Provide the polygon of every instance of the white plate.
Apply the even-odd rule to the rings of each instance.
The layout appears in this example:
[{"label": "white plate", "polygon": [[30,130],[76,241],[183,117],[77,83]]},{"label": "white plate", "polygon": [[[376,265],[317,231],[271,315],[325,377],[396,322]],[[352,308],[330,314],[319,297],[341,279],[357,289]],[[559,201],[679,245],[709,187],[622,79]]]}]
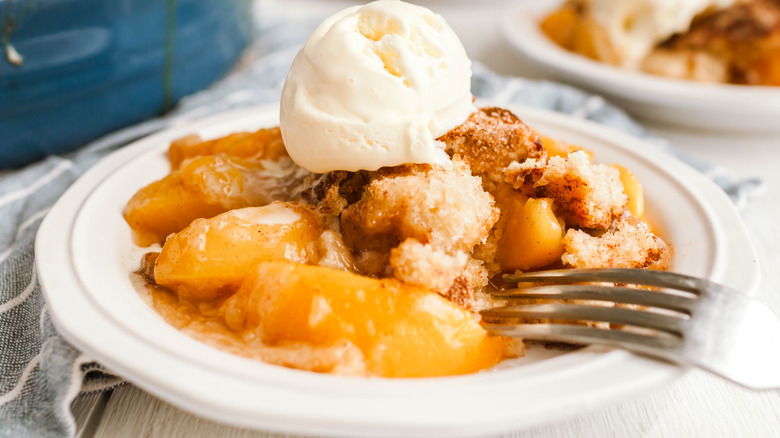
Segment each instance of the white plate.
[{"label": "white plate", "polygon": [[[87,172],[59,200],[40,227],[35,246],[38,272],[51,315],[61,334],[80,349],[145,390],[194,413],[232,425],[288,432],[360,436],[421,436],[482,434],[526,427],[570,415],[665,384],[680,375],[684,369],[619,351],[593,347],[567,352],[532,348],[526,358],[506,361],[494,370],[461,377],[398,380],[351,378],[317,374],[273,366],[224,353],[181,334],[166,323],[138,297],[129,280],[129,273],[138,267],[142,249],[134,246],[121,210],[136,190],[169,172],[165,152],[170,141],[195,131],[206,138],[278,124],[278,107],[263,107],[238,111],[160,132],[119,150]],[[620,163],[633,170],[645,185],[650,220],[675,247],[674,269],[751,291],[758,285],[758,267],[752,245],[735,209],[720,188],[694,170],[637,139],[594,124],[535,109],[513,108],[517,114],[542,132],[591,148],[599,161]]]},{"label": "white plate", "polygon": [[546,36],[539,28],[540,20],[562,4],[563,0],[521,0],[510,7],[503,16],[501,25],[503,33],[509,43],[528,59],[559,79],[599,92],[637,116],[670,123],[708,129],[739,131],[780,131],[780,87],[709,84],[666,78],[619,68],[608,64],[595,61],[561,48]]}]

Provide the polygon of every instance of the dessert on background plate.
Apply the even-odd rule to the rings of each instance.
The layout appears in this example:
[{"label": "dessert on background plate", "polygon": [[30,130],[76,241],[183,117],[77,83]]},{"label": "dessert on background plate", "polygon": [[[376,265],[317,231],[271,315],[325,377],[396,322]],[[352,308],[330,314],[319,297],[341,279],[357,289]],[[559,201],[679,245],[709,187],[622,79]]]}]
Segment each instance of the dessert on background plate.
[{"label": "dessert on background plate", "polygon": [[776,0],[652,0],[629,1],[607,0],[569,0],[543,18],[540,24],[542,30],[561,47],[599,61],[625,68],[673,78],[694,80],[702,82],[776,86],[780,84],[780,3]]},{"label": "dessert on background plate", "polygon": [[441,17],[426,9],[398,1],[379,1],[338,12],[319,26],[294,61],[282,93],[280,126],[208,140],[190,136],[174,141],[169,148],[170,175],[139,190],[123,211],[139,245],[162,244],[145,255],[139,274],[145,281],[138,291],[172,326],[212,346],[265,362],[312,371],[361,376],[416,377],[462,374],[489,368],[505,358],[522,353],[522,342],[488,335],[479,324],[476,311],[494,305],[491,294],[501,273],[555,267],[632,267],[667,269],[672,249],[645,223],[642,186],[628,168],[595,163],[587,150],[540,135],[505,108],[474,108],[470,87],[470,63],[458,39]]},{"label": "dessert on background plate", "polygon": [[[652,27],[677,8],[690,14],[713,2],[635,1],[618,2],[596,1],[587,4],[607,6],[617,4],[607,23],[623,23],[635,31],[622,44],[632,43],[634,64],[639,66],[631,68],[617,65],[627,48],[616,48],[603,25],[578,10],[567,0],[521,0],[511,5],[501,19],[502,34],[521,55],[523,61],[540,68],[547,75],[595,92],[642,120],[698,129],[747,134],[776,132],[780,127],[775,121],[780,115],[780,87],[770,85],[779,58],[772,53],[776,44],[777,26],[772,14],[753,15],[743,20],[736,12],[754,10],[767,6],[776,10],[776,4],[738,2],[722,10],[723,14],[707,15],[718,20],[703,20],[706,11],[696,16],[695,23],[701,22],[701,30],[667,36],[663,44],[656,39],[665,37]],[[643,64],[654,62],[650,58],[661,60],[657,64],[668,70],[664,76],[640,69]],[[675,49],[684,41],[691,45],[688,50]],[[614,32],[619,36],[625,36],[626,31],[618,27]],[[653,8],[658,8],[659,14],[649,14]],[[650,45],[652,49],[649,55],[643,55]],[[718,82],[727,79],[735,82]]]}]

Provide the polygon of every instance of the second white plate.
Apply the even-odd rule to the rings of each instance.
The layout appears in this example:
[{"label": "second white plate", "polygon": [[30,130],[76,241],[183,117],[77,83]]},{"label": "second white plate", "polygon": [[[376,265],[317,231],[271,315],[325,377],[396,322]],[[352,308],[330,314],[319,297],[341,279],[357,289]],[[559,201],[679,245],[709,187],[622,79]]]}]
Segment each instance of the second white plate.
[{"label": "second white plate", "polygon": [[[285,432],[353,436],[455,436],[483,434],[522,428],[574,414],[663,385],[683,373],[683,369],[618,350],[590,347],[568,352],[531,348],[525,358],[505,361],[495,369],[467,376],[423,379],[350,378],[299,371],[248,360],[215,349],[190,338],[170,326],[140,299],[128,275],[137,268],[144,249],[133,246],[130,230],[121,215],[125,204],[135,191],[169,172],[166,151],[170,141],[194,132],[208,139],[234,132],[278,124],[278,106],[242,110],[163,131],[128,146],[106,158],[77,181],[55,205],[39,229],[35,251],[40,281],[53,319],[61,334],[78,348],[148,392],[199,415],[232,425]],[[579,119],[517,106],[513,110],[529,124],[543,133],[591,148],[599,162],[619,163],[634,171],[645,186],[650,221],[675,248],[674,270],[705,277],[745,291],[755,291],[759,277],[753,247],[734,207],[718,187],[691,168],[637,139]]]},{"label": "second white plate", "polygon": [[617,104],[637,116],[673,124],[707,129],[737,131],[780,131],[780,87],[709,84],[666,78],[619,68],[565,50],[549,39],[540,29],[539,24],[543,18],[562,4],[564,0],[521,0],[511,6],[502,17],[502,31],[508,42],[530,61],[537,64],[558,79],[584,87],[604,95]]}]

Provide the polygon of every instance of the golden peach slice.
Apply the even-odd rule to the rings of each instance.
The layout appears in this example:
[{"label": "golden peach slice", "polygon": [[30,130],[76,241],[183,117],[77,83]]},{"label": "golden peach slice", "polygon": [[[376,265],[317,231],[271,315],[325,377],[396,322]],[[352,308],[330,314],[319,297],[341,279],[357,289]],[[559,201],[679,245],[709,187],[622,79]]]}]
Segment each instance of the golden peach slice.
[{"label": "golden peach slice", "polygon": [[644,212],[645,208],[644,203],[644,198],[643,187],[640,181],[632,171],[620,165],[614,164],[613,167],[616,167],[620,173],[620,180],[623,186],[624,191],[628,198],[628,208],[632,215],[641,219],[644,217]]},{"label": "golden peach slice", "polygon": [[320,223],[311,211],[296,204],[276,202],[265,206],[232,210],[209,219],[197,219],[185,229],[167,239],[155,263],[154,278],[156,283],[169,288],[181,296],[202,300],[212,299],[229,294],[238,289],[245,275],[259,263],[264,261],[283,260],[305,263],[316,256],[317,246],[315,242],[322,231]]},{"label": "golden peach slice", "polygon": [[266,159],[275,161],[287,154],[283,144],[279,127],[267,129],[261,129],[253,133],[247,132],[234,133],[217,139],[205,141],[196,135],[190,135],[173,141],[169,148],[168,154],[172,170],[179,169],[184,160],[201,156],[213,155],[223,153],[232,157],[257,161]]},{"label": "golden peach slice", "polygon": [[346,340],[358,347],[364,355],[368,370],[375,375],[389,377],[415,377],[466,374],[493,366],[504,357],[507,340],[487,335],[472,314],[431,291],[389,279],[376,279],[328,268],[281,262],[260,263],[244,281],[239,291],[226,301],[223,308],[226,324],[238,333],[256,332],[268,345],[303,343],[319,347],[327,347]]},{"label": "golden peach slice", "polygon": [[553,210],[553,201],[548,198],[531,198],[516,192],[503,194],[498,201],[503,215],[507,217],[499,243],[497,259],[503,270],[526,270],[535,269],[547,266],[559,260],[564,251],[563,238],[566,232],[564,221],[556,216]]},{"label": "golden peach slice", "polygon": [[133,231],[134,242],[140,246],[148,246],[154,243],[162,243],[167,236],[181,230],[191,223],[193,219],[203,217],[210,217],[225,211],[224,207],[206,202],[198,192],[189,189],[184,186],[180,172],[174,172],[164,178],[148,185],[137,192],[127,203],[124,212],[124,217]]}]

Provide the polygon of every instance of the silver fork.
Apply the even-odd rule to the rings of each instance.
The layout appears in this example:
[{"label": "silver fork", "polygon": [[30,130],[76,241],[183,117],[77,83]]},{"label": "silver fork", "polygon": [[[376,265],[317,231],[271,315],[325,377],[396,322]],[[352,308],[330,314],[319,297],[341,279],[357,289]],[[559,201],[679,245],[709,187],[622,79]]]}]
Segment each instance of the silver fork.
[{"label": "silver fork", "polygon": [[[507,300],[507,305],[482,311],[483,324],[489,331],[499,335],[536,340],[583,344],[605,344],[680,363],[690,364],[717,374],[734,382],[753,389],[780,389],[780,320],[764,304],[709,280],[668,272],[633,269],[571,269],[523,273],[504,276],[505,281],[515,283],[539,283],[543,284],[500,291],[493,296]],[[517,302],[527,298],[557,300],[591,300],[647,306],[643,309],[600,306],[585,302],[551,302],[523,304]],[[606,329],[574,324],[573,321],[591,321],[617,324],[623,327]],[[604,282],[662,288],[655,290],[588,284],[562,284]],[[529,318],[552,319],[552,323],[522,323]]]}]

